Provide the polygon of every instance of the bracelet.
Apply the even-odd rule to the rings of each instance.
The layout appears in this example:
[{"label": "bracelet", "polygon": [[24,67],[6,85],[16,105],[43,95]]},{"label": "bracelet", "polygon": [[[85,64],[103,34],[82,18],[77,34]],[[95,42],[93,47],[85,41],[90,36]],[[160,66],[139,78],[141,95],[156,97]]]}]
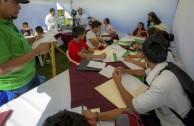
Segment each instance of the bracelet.
[{"label": "bracelet", "polygon": [[96,120],[98,123],[98,114],[100,113],[96,112],[95,111],[96,115]]}]

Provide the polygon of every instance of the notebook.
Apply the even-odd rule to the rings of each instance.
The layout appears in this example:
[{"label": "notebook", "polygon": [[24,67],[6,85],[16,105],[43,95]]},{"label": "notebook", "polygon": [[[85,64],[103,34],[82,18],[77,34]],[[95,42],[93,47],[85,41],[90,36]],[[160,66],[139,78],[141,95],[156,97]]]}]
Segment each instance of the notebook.
[{"label": "notebook", "polygon": [[[102,69],[89,67],[87,66],[91,60],[89,59],[82,59],[79,66],[77,68],[78,71],[94,71],[98,72]],[[101,62],[103,61],[98,61]]]}]

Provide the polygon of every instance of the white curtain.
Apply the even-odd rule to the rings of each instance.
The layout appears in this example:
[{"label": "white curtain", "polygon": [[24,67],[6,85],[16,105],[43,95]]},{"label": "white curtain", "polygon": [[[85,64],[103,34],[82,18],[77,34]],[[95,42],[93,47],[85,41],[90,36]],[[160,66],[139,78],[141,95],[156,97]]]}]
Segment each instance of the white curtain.
[{"label": "white curtain", "polygon": [[194,13],[193,15],[194,9],[194,0],[179,0],[179,1],[175,17],[173,25],[173,32],[175,36],[175,41],[178,49],[180,53],[184,64],[187,70],[189,75],[194,79]]}]

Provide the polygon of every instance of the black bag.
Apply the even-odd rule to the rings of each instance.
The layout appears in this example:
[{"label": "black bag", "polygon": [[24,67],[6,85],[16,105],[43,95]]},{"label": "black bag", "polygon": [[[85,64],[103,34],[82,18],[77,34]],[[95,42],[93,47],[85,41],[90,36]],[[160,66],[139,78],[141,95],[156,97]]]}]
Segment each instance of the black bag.
[{"label": "black bag", "polygon": [[191,102],[192,108],[190,112],[188,113],[186,118],[184,119],[177,113],[173,110],[170,107],[170,109],[183,123],[187,126],[193,126],[194,124],[194,119],[192,119],[194,116],[194,109],[193,111],[194,105],[194,82],[187,73],[186,73],[176,65],[174,63],[168,62],[168,66],[167,66],[163,69],[160,71],[160,73],[165,70],[170,70],[177,78],[181,84],[184,90],[187,94]]}]

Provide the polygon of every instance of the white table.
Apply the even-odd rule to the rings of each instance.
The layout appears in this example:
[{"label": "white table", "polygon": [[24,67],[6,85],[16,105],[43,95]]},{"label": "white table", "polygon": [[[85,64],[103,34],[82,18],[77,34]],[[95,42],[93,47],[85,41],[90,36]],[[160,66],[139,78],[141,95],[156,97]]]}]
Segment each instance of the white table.
[{"label": "white table", "polygon": [[[11,109],[13,110],[13,113],[8,120],[8,121],[5,126],[41,126],[44,121],[48,116],[66,108],[66,109],[70,109],[71,107],[71,100],[70,85],[69,72],[68,70],[64,72],[55,77],[41,85],[22,95],[16,99],[4,105],[0,108],[0,112],[2,112]],[[104,121],[102,126],[112,126],[115,124],[112,122]]]}]

